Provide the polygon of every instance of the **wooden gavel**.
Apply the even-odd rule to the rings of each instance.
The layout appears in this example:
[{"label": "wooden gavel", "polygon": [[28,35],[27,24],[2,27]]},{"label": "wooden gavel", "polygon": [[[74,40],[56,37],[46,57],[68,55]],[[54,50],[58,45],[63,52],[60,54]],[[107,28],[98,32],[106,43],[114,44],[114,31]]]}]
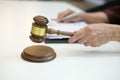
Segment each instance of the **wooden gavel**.
[{"label": "wooden gavel", "polygon": [[32,23],[32,26],[30,38],[33,42],[40,43],[44,41],[47,33],[50,34],[55,34],[60,35],[71,36],[75,33],[73,32],[69,32],[57,30],[50,28],[48,28],[47,23],[49,22],[47,18],[43,16],[36,16],[32,19],[36,22]]}]

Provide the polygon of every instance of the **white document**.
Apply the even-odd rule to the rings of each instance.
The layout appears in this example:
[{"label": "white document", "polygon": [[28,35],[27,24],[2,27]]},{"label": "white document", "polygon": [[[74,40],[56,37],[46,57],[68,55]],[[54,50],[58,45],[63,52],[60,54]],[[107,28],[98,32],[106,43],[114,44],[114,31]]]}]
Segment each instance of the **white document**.
[{"label": "white document", "polygon": [[[70,32],[74,32],[86,26],[88,24],[84,22],[82,22],[68,23],[58,23],[57,21],[53,21],[51,20],[48,24],[48,28],[52,28],[58,30]],[[68,38],[71,36],[66,36],[54,34],[47,34],[47,38],[50,39],[59,39]]]}]

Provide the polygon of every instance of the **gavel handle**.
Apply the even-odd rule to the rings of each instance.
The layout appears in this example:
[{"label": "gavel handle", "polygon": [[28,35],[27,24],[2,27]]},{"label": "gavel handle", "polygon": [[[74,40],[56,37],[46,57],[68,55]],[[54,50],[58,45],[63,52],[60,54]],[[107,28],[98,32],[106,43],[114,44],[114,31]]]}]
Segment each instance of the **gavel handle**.
[{"label": "gavel handle", "polygon": [[69,36],[73,36],[74,32],[70,32],[57,30],[50,28],[48,28],[47,31],[48,34],[53,34],[62,35]]}]

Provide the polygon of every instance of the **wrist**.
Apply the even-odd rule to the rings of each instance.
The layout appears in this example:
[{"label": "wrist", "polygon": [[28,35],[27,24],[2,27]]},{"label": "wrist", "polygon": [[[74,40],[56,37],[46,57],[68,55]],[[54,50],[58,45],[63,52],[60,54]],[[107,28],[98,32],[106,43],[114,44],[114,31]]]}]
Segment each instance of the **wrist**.
[{"label": "wrist", "polygon": [[119,41],[120,43],[120,25],[113,25],[114,29],[113,30],[112,36],[111,37],[112,41]]},{"label": "wrist", "polygon": [[94,12],[92,13],[85,13],[80,16],[80,19],[89,23],[108,23],[109,21],[107,15],[103,12]]}]

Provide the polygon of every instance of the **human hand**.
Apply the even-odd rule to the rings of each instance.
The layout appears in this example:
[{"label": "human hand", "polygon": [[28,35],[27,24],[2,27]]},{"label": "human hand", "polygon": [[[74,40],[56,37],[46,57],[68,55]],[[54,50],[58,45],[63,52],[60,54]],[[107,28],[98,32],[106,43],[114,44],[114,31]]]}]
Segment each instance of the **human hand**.
[{"label": "human hand", "polygon": [[65,17],[71,14],[76,13],[72,10],[68,9],[64,11],[63,11],[58,14],[58,19],[57,17],[58,21],[59,22],[64,22],[63,19]]},{"label": "human hand", "polygon": [[97,12],[89,13],[85,12],[87,13],[83,13],[81,14],[66,20],[62,20],[64,17],[74,13],[76,13],[72,10],[69,9],[64,11],[59,13],[58,16],[58,22],[65,22],[66,23],[80,21],[84,21],[90,23],[104,23],[109,22],[107,17],[105,13],[103,12]]},{"label": "human hand", "polygon": [[95,47],[100,46],[110,41],[120,41],[120,25],[119,27],[115,25],[102,23],[97,23],[99,24],[91,24],[87,26],[86,27],[79,30],[74,33],[74,34],[68,41],[71,43],[78,41],[78,43],[83,44],[86,46],[90,46]]}]

